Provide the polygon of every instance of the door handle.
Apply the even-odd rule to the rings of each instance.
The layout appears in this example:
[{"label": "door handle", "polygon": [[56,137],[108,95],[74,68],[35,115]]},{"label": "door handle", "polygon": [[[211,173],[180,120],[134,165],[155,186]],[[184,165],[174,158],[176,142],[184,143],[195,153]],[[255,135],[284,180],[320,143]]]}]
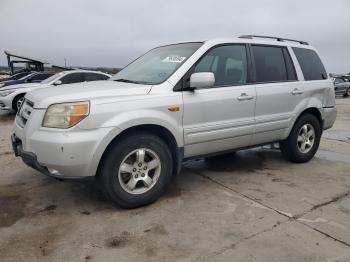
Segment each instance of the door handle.
[{"label": "door handle", "polygon": [[251,100],[255,97],[253,96],[247,95],[246,93],[242,93],[239,97],[236,98],[240,101]]},{"label": "door handle", "polygon": [[296,90],[295,88],[292,92],[292,95],[298,95],[303,94],[303,91],[300,90],[296,88]]}]

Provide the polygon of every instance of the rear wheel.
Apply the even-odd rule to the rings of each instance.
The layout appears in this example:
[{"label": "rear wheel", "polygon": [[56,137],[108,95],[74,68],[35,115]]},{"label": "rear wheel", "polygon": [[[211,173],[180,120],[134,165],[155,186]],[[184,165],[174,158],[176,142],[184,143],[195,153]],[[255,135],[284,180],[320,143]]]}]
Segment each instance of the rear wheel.
[{"label": "rear wheel", "polygon": [[350,88],[349,88],[344,95],[344,97],[346,97],[350,96]]},{"label": "rear wheel", "polygon": [[144,134],[136,134],[126,137],[114,144],[105,157],[101,166],[98,176],[98,182],[104,194],[115,203],[122,207],[128,208],[132,208],[152,203],[162,195],[170,181],[172,174],[173,163],[171,153],[166,143],[161,139],[154,135],[142,133]]},{"label": "rear wheel", "polygon": [[16,97],[15,98],[13,101],[13,110],[15,110],[17,112],[20,108],[24,100],[24,94],[20,94],[22,95],[19,95]]},{"label": "rear wheel", "polygon": [[304,114],[298,119],[293,128],[288,138],[284,141],[280,143],[280,148],[282,153],[285,158],[292,162],[301,163],[306,162],[313,158],[319,146],[321,136],[322,132],[320,123],[318,119],[314,115],[310,114]]}]

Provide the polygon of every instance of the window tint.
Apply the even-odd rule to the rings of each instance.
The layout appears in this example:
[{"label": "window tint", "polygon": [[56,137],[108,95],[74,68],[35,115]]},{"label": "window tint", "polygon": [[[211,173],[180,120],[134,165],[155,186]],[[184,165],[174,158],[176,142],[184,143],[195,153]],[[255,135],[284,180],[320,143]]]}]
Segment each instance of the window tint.
[{"label": "window tint", "polygon": [[13,80],[17,80],[22,78],[28,75],[30,73],[28,72],[21,72],[23,73],[18,73],[12,76],[11,79]]},{"label": "window tint", "polygon": [[287,65],[285,61],[283,50],[285,48],[280,47],[262,46],[254,46],[253,44],[252,48],[255,65],[256,71],[256,82],[260,83],[263,82],[271,82],[282,81],[293,80],[288,78],[288,71],[291,75],[291,79],[293,77],[292,69],[293,71],[294,69],[289,59],[289,69],[287,69]]},{"label": "window tint", "polygon": [[84,80],[84,74],[82,73],[71,73],[69,74],[64,76],[60,79],[62,82],[62,84],[70,84],[74,83],[83,82]]},{"label": "window tint", "polygon": [[327,79],[327,74],[323,65],[319,57],[315,51],[313,50],[302,48],[298,48],[294,47],[293,50],[297,58],[302,70],[304,77],[305,80],[318,80]]},{"label": "window tint", "polygon": [[103,80],[107,80],[109,77],[105,75],[101,74],[93,73],[86,73],[84,74],[85,80],[86,81],[92,81]]},{"label": "window tint", "polygon": [[246,50],[245,46],[241,45],[227,45],[223,46],[217,47],[208,52],[196,65],[194,71],[197,72],[213,72],[215,76],[215,86],[222,86],[239,85],[247,83],[247,63]]},{"label": "window tint", "polygon": [[337,84],[345,82],[343,81],[345,80],[341,79],[337,78],[339,79],[335,79],[334,83]]},{"label": "window tint", "polygon": [[54,74],[52,73],[41,73],[37,74],[31,77],[30,80],[33,81],[38,81],[46,79]]}]

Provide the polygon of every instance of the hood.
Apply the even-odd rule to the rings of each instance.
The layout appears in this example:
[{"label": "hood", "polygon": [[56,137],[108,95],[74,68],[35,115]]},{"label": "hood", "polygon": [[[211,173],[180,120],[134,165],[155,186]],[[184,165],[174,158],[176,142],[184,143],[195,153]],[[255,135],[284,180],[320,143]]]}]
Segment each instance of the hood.
[{"label": "hood", "polygon": [[141,95],[146,95],[151,90],[152,86],[148,85],[136,84],[112,81],[110,80],[100,81],[86,82],[74,84],[56,86],[35,90],[27,93],[26,98],[34,103],[34,108],[46,108],[50,105],[56,103],[70,102],[90,100],[101,100],[105,99],[108,100],[114,97],[136,96]]},{"label": "hood", "polygon": [[39,83],[24,83],[22,84],[17,84],[1,87],[0,86],[0,91],[12,90],[14,89],[25,88],[41,86],[41,84]]}]

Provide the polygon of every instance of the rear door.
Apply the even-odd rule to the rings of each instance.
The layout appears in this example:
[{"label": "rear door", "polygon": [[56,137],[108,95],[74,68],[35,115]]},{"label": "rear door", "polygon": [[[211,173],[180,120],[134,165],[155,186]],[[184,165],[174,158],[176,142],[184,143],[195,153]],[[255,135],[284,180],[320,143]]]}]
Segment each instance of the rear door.
[{"label": "rear door", "polygon": [[183,92],[184,108],[183,124],[184,128],[185,157],[205,154],[233,149],[250,145],[251,140],[254,128],[254,111],[256,95],[254,86],[249,84],[248,57],[246,45],[230,44],[215,47],[208,51],[195,65],[190,73],[197,72],[213,72],[215,76],[215,85],[209,88]]},{"label": "rear door", "polygon": [[255,133],[252,140],[252,145],[261,144],[278,140],[284,133],[289,126],[295,112],[295,109],[303,98],[303,91],[302,82],[297,81],[297,76],[288,48],[283,46],[257,45],[250,45],[254,68],[257,97],[255,115]]}]

